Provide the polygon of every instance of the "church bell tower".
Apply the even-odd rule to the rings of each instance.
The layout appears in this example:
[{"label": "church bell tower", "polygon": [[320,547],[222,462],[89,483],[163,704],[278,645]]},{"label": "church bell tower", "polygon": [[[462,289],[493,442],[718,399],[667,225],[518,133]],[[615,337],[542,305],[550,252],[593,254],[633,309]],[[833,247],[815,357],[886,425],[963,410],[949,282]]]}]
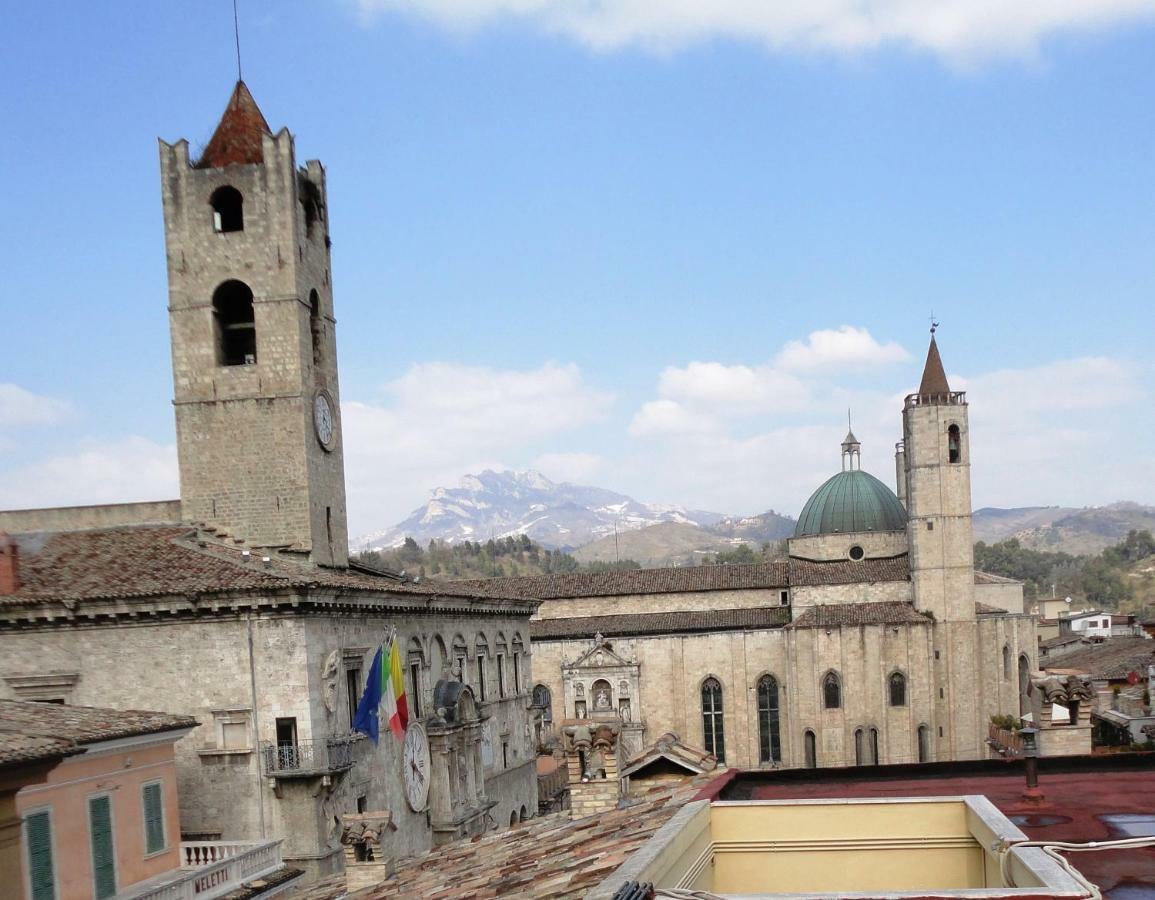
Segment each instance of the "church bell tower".
[{"label": "church bell tower", "polygon": [[934,718],[937,725],[938,758],[960,759],[983,758],[985,724],[981,721],[976,633],[968,410],[965,392],[950,391],[933,331],[919,391],[906,397],[903,410],[904,450],[900,457],[904,470],[908,539],[913,601],[917,609],[932,616]]},{"label": "church bell tower", "polygon": [[343,567],[349,562],[325,174],[317,160],[296,167],[292,137],[286,128],[274,135],[245,84],[238,81],[220,123],[198,159],[191,161],[187,140],[160,144],[175,405],[183,519],[213,526],[251,545],[304,553],[316,564]]}]

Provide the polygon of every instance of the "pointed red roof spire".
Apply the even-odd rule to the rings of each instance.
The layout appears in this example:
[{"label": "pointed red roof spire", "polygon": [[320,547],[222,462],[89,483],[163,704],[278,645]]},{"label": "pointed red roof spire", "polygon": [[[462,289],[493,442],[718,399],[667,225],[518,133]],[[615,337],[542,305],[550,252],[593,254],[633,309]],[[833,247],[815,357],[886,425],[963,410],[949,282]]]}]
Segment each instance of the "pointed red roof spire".
[{"label": "pointed red roof spire", "polygon": [[922,396],[936,396],[949,394],[950,390],[934,335],[932,330],[930,345],[918,394]]},{"label": "pointed red roof spire", "polygon": [[197,168],[220,168],[231,165],[263,164],[263,135],[272,135],[268,124],[244,82],[238,80],[221,120],[196,165]]}]

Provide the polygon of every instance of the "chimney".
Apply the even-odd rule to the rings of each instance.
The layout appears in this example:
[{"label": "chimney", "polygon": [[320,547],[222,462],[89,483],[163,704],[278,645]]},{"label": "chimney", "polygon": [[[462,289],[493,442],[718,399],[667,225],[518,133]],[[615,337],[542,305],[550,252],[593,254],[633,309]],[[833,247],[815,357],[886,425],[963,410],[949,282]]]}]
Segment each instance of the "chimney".
[{"label": "chimney", "polygon": [[570,818],[577,819],[599,814],[616,808],[620,799],[618,752],[619,724],[575,719],[573,724],[563,727],[562,732],[567,764],[570,795]]},{"label": "chimney", "polygon": [[6,532],[0,531],[0,596],[15,594],[20,589],[19,568],[19,549],[14,539],[9,536]]}]

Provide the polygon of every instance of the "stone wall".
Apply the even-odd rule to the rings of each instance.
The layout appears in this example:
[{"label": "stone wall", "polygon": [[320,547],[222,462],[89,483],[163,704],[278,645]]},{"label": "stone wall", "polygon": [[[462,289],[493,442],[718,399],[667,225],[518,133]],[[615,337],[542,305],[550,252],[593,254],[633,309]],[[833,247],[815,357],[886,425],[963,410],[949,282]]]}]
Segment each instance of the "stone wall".
[{"label": "stone wall", "polygon": [[747,608],[782,605],[781,594],[786,586],[772,588],[644,594],[629,594],[599,597],[584,597],[549,599],[542,602],[536,617],[543,619],[596,616],[632,613]]},{"label": "stone wall", "polygon": [[57,532],[107,528],[123,526],[177,524],[181,523],[181,508],[179,500],[0,511],[0,530],[13,534],[37,532]]},{"label": "stone wall", "polygon": [[907,538],[905,530],[898,531],[825,534],[791,538],[788,543],[790,556],[804,559],[825,561],[850,559],[850,549],[855,546],[861,547],[864,552],[864,558],[888,558],[907,552]]}]

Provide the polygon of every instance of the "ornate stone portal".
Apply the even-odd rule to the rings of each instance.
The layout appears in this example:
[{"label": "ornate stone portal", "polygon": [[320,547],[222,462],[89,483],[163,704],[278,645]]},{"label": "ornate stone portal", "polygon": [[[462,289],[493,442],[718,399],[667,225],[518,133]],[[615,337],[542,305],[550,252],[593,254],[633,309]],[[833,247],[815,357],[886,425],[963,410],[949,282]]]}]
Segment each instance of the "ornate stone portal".
[{"label": "ornate stone portal", "polygon": [[486,814],[496,803],[486,798],[481,746],[487,716],[479,710],[470,687],[454,679],[442,678],[435,686],[433,700],[435,713],[426,720],[425,725],[429,740],[432,769],[430,792],[430,821],[435,845],[439,846],[461,837],[482,833],[486,828]]},{"label": "ornate stone portal", "polygon": [[640,698],[640,666],[635,659],[617,651],[610,642],[599,633],[594,636],[592,644],[575,660],[562,666],[564,700],[566,717],[595,723],[612,722],[619,724],[622,759],[640,751],[645,744],[645,724],[638,702]]}]

